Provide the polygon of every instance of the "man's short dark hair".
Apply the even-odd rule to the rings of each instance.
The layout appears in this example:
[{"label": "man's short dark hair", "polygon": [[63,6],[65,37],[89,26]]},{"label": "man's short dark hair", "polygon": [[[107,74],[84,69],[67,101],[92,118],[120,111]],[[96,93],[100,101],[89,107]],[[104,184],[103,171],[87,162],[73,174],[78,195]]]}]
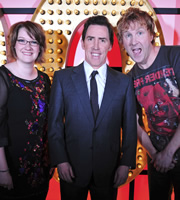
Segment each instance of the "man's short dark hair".
[{"label": "man's short dark hair", "polygon": [[109,39],[112,46],[113,46],[114,39],[114,35],[113,28],[109,21],[108,20],[105,16],[97,15],[99,16],[95,16],[88,18],[84,25],[84,27],[82,35],[82,39],[84,42],[87,30],[90,25],[99,25],[106,26],[108,30],[109,34]]}]

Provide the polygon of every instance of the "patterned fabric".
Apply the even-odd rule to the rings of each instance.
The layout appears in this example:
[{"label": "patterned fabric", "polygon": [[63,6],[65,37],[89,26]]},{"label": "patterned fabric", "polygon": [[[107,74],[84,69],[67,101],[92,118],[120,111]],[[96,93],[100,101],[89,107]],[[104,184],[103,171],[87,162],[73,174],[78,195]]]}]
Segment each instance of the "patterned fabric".
[{"label": "patterned fabric", "polygon": [[[0,69],[5,71],[7,75],[7,81],[10,86],[5,89],[8,95],[1,93],[1,86],[0,89],[0,94],[7,96],[5,105],[0,104],[1,110],[3,107],[3,116],[0,116],[0,120],[5,118],[4,122],[0,122],[0,126],[6,126],[8,127],[4,130],[8,130],[6,134],[8,139],[8,143],[5,147],[6,156],[15,187],[14,193],[16,194],[23,193],[22,188],[26,194],[39,190],[39,186],[43,190],[48,185],[49,177],[49,161],[47,149],[47,120],[48,106],[50,86],[50,82],[48,76],[42,72],[38,71],[38,77],[35,79],[30,81],[19,78],[14,75],[6,68],[3,65]],[[1,137],[1,131],[0,133],[0,139]],[[4,123],[6,121],[9,123]],[[1,145],[2,146],[7,144]]]}]

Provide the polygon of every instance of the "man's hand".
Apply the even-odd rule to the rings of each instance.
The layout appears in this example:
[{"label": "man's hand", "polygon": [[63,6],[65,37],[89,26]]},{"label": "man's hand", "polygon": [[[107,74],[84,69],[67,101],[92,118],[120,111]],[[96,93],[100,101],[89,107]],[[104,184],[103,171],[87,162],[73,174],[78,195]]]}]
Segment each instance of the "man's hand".
[{"label": "man's hand", "polygon": [[9,171],[5,172],[1,172],[0,175],[0,186],[1,186],[9,190],[13,189],[13,183],[12,178],[9,172]]},{"label": "man's hand", "polygon": [[128,177],[129,167],[127,166],[121,165],[123,166],[119,166],[116,171],[115,173],[114,182],[114,187],[116,188],[121,185],[125,183]]},{"label": "man's hand", "polygon": [[73,182],[73,178],[75,178],[71,165],[67,162],[63,162],[65,163],[58,164],[57,167],[58,172],[59,176],[59,178],[67,182],[71,183]]},{"label": "man's hand", "polygon": [[169,170],[173,169],[175,165],[176,161],[173,159],[173,155],[168,154],[165,149],[164,151],[163,149],[163,151],[157,153],[155,157],[152,159],[151,163],[154,163],[154,168],[155,166],[156,170],[162,173],[165,173]]}]

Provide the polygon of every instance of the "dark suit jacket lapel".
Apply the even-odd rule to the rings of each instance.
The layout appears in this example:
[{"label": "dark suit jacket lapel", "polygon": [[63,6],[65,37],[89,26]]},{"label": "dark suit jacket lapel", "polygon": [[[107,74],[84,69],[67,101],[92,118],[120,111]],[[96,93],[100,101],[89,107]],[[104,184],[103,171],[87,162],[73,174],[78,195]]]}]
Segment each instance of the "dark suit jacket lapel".
[{"label": "dark suit jacket lapel", "polygon": [[107,76],[105,88],[103,98],[100,109],[97,119],[96,124],[97,127],[99,123],[100,123],[103,118],[103,117],[108,109],[108,108],[112,102],[113,97],[113,93],[114,95],[117,89],[117,85],[116,78],[113,72],[113,71],[114,70],[109,67],[107,67]]},{"label": "dark suit jacket lapel", "polygon": [[85,75],[83,64],[82,62],[79,66],[75,67],[74,66],[73,72],[71,77],[77,92],[78,96],[80,99],[82,105],[87,116],[92,124],[92,125],[94,124],[94,120],[92,110],[91,108],[89,96],[87,86]]}]

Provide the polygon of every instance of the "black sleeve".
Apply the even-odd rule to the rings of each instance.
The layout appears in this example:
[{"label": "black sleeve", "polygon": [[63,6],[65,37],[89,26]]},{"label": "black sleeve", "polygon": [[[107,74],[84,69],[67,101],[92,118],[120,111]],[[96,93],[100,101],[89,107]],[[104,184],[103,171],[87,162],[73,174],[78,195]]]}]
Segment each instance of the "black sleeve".
[{"label": "black sleeve", "polygon": [[7,120],[8,116],[7,109],[8,93],[9,89],[8,82],[8,78],[2,70],[0,70],[0,147],[6,146],[8,143],[8,127]]},{"label": "black sleeve", "polygon": [[[138,101],[137,102],[137,97],[136,99],[136,103],[137,113],[139,117],[139,122],[140,126],[143,126],[142,113],[142,108]],[[133,68],[126,74],[131,77],[132,77],[133,80]],[[136,65],[132,66],[134,67]],[[135,91],[134,92],[135,94]]]},{"label": "black sleeve", "polygon": [[168,54],[169,58],[169,59],[172,66],[174,70],[177,82],[179,88],[180,90],[180,46],[171,46],[170,49],[170,54],[168,51],[169,55]]},{"label": "black sleeve", "polygon": [[46,73],[45,75],[46,85],[46,92],[48,99],[48,104],[49,102],[50,95],[50,91],[51,83],[49,77]]}]

